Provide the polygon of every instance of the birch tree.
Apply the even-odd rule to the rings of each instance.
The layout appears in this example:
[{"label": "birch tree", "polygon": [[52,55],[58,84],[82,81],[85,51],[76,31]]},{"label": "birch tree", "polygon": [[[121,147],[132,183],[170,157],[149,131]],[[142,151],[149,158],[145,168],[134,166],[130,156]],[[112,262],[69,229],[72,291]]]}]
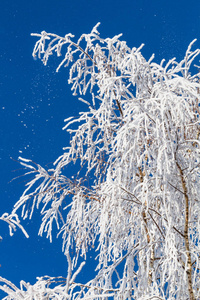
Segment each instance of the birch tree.
[{"label": "birch tree", "polygon": [[[19,219],[31,218],[36,209],[40,210],[41,220],[39,235],[44,235],[55,243],[57,238],[51,233],[55,222],[58,236],[62,236],[63,244],[61,250],[67,259],[66,278],[61,277],[53,278],[46,276],[38,278],[34,285],[21,281],[18,288],[8,280],[0,277],[1,283],[0,289],[8,293],[4,300],[17,299],[135,299],[139,300],[156,299],[200,299],[200,243],[200,200],[199,196],[200,184],[200,132],[199,115],[200,97],[199,68],[195,64],[200,53],[200,49],[192,50],[195,39],[189,46],[183,59],[179,62],[174,58],[167,62],[163,59],[160,64],[154,62],[154,54],[147,61],[141,53],[143,45],[138,48],[129,48],[119,35],[105,39],[100,37],[97,24],[89,34],[84,34],[76,41],[71,32],[63,37],[43,31],[39,34],[32,34],[37,40],[33,52],[33,57],[38,57],[46,66],[52,54],[61,57],[57,71],[66,66],[69,71],[68,82],[74,95],[85,104],[85,111],[80,113],[78,117],[71,117],[65,120],[66,124],[63,129],[70,133],[70,142],[63,150],[63,155],[56,159],[51,169],[46,169],[31,160],[19,157],[20,164],[26,169],[26,176],[32,176],[19,200],[15,205],[11,214],[4,214],[4,218],[9,224],[11,233],[18,226],[27,234],[20,224]],[[79,273],[84,271],[88,253],[93,247],[96,251],[97,266],[92,279],[86,283],[79,282],[76,278]]]}]

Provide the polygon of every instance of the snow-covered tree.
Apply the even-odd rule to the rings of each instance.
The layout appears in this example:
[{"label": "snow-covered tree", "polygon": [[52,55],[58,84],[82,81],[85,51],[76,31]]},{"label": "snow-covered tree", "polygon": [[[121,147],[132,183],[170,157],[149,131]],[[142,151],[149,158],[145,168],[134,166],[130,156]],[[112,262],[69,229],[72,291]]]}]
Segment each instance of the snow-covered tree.
[{"label": "snow-covered tree", "polygon": [[[79,118],[66,118],[66,125],[63,129],[70,133],[70,141],[62,156],[57,158],[52,168],[47,170],[28,159],[19,158],[20,162],[27,170],[26,174],[34,176],[27,184],[24,192],[11,213],[1,217],[9,223],[11,232],[16,225],[21,226],[18,218],[31,218],[35,209],[39,209],[42,217],[38,235],[46,234],[50,241],[56,241],[52,233],[53,222],[57,227],[57,232],[63,239],[62,250],[68,261],[68,265],[65,278],[42,277],[33,285],[21,281],[19,289],[8,280],[0,278],[2,284],[0,288],[9,295],[3,299],[135,299],[139,300],[152,299],[200,299],[200,197],[200,123],[199,119],[200,91],[200,75],[194,60],[200,53],[200,49],[191,50],[194,41],[190,44],[182,61],[177,62],[175,58],[166,63],[164,58],[159,65],[153,61],[154,55],[146,60],[141,53],[142,45],[138,48],[129,48],[125,41],[121,41],[121,35],[104,39],[100,37],[97,24],[89,34],[83,34],[75,43],[73,34],[68,34],[63,37],[49,33],[33,34],[38,40],[33,51],[33,57],[39,57],[45,65],[52,54],[63,55],[57,71],[63,66],[69,68],[69,77],[68,81],[75,96],[86,105],[86,112],[80,112]],[[94,277],[87,283],[78,282],[77,275],[84,270],[88,252],[91,248],[95,248],[97,264]]]}]

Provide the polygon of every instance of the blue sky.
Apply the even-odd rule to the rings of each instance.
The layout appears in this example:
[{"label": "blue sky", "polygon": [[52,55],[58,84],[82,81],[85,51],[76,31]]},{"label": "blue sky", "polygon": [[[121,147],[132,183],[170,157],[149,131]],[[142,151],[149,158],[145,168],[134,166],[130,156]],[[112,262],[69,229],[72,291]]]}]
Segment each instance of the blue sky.
[{"label": "blue sky", "polygon": [[[175,57],[179,60],[183,57],[187,46],[194,38],[198,39],[195,46],[200,48],[200,0],[194,0],[122,0],[72,0],[1,0],[0,9],[0,33],[1,37],[0,60],[0,193],[0,215],[6,211],[10,212],[14,203],[18,200],[24,189],[25,177],[9,182],[15,177],[19,176],[22,172],[19,165],[16,161],[19,155],[31,159],[44,166],[54,161],[62,152],[62,147],[67,146],[69,137],[62,129],[64,123],[64,119],[72,115],[77,115],[82,108],[76,97],[71,96],[70,86],[67,85],[67,69],[62,69],[59,73],[55,73],[56,60],[52,60],[49,66],[44,67],[39,60],[34,61],[31,55],[35,40],[30,33],[44,30],[62,35],[71,32],[78,37],[83,33],[88,33],[98,21],[102,23],[99,28],[102,38],[110,37],[123,32],[123,38],[130,47],[139,47],[143,42],[145,46],[142,51],[143,55],[147,59],[155,52],[155,62],[160,62],[162,58],[168,59]],[[7,225],[2,222],[0,224],[0,235],[4,238],[0,245],[0,275],[18,284],[21,279],[34,283],[36,276],[48,275],[53,276],[66,276],[67,268],[66,261],[60,250],[62,240],[56,240],[51,244],[46,240],[37,236],[40,215],[36,213],[33,219],[24,223],[30,236],[27,240],[19,230],[13,237],[9,236]],[[90,266],[93,262],[91,257]]]}]

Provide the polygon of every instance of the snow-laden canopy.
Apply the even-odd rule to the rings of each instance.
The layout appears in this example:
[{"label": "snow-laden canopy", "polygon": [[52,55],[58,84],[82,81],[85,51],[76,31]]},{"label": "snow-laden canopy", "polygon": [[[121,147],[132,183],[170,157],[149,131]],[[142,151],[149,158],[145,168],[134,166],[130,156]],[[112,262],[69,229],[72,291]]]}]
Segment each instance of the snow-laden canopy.
[{"label": "snow-laden canopy", "polygon": [[[194,68],[194,60],[200,54],[200,49],[191,50],[194,41],[190,44],[182,61],[177,62],[175,58],[166,63],[163,59],[160,64],[153,62],[154,56],[147,60],[141,54],[142,47],[130,49],[125,42],[120,40],[121,35],[110,38],[102,39],[97,31],[98,23],[89,34],[83,34],[75,44],[72,34],[68,34],[63,37],[50,33],[32,34],[39,38],[33,52],[33,57],[38,56],[46,66],[50,56],[55,53],[59,56],[65,54],[57,70],[64,66],[69,68],[69,82],[74,95],[78,95],[80,100],[86,104],[86,112],[81,112],[78,118],[67,118],[65,129],[71,134],[70,143],[64,150],[63,155],[56,160],[53,167],[47,170],[28,159],[20,158],[20,162],[34,178],[30,180],[22,196],[15,205],[11,214],[4,214],[1,218],[9,223],[11,234],[16,225],[20,226],[19,215],[24,219],[31,217],[35,209],[39,209],[42,217],[39,234],[45,234],[52,241],[52,225],[56,222],[58,233],[63,239],[63,252],[68,260],[67,279],[45,277],[39,278],[34,286],[21,282],[20,290],[7,280],[0,278],[6,284],[0,288],[9,294],[5,299],[141,299],[200,299],[199,261],[200,207],[199,192],[200,188],[199,169],[200,164],[199,117],[200,89],[198,67]],[[84,264],[87,260],[87,253],[92,248],[96,249],[97,266],[94,277],[88,282],[83,284],[76,281],[77,274],[84,271]],[[75,256],[69,256],[73,248]]]}]

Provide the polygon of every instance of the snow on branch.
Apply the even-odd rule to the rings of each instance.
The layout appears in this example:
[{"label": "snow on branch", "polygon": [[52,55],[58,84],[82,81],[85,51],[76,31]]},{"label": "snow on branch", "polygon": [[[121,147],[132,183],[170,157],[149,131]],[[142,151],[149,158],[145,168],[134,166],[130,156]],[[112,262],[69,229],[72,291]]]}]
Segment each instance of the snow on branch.
[{"label": "snow on branch", "polygon": [[[112,38],[102,39],[98,31],[99,22],[89,34],[83,34],[76,42],[70,33],[63,37],[44,31],[40,34],[32,34],[38,38],[33,51],[33,57],[38,56],[46,66],[52,54],[62,57],[58,65],[57,71],[63,66],[69,68],[68,80],[74,95],[78,95],[79,100],[86,104],[86,112],[81,112],[77,118],[69,117],[64,128],[70,133],[70,140],[62,155],[56,159],[51,169],[47,170],[30,160],[19,157],[21,165],[26,169],[26,176],[32,176],[26,185],[26,189],[14,207],[10,216],[3,215],[11,227],[19,224],[17,216],[21,214],[23,219],[31,218],[36,208],[41,212],[40,236],[44,234],[53,242],[53,227],[55,222],[57,235],[63,238],[62,250],[68,261],[68,272],[66,281],[50,289],[49,285],[54,279],[44,277],[38,280],[34,286],[23,283],[20,291],[9,282],[4,280],[6,285],[1,288],[9,295],[7,299],[24,299],[25,295],[31,299],[94,299],[193,299],[200,299],[200,262],[199,258],[200,246],[200,202],[199,198],[200,182],[200,121],[200,73],[194,67],[200,53],[200,49],[192,50],[195,40],[190,44],[182,61],[178,62],[175,57],[167,62],[163,59],[160,64],[153,61],[154,55],[146,60],[141,53],[143,44],[138,48],[129,48],[119,34]],[[80,264],[81,258],[87,263],[88,252],[93,247],[96,251],[96,266],[94,277],[85,284],[75,282],[77,274],[84,271],[84,262]],[[70,252],[76,253],[71,257]]]},{"label": "snow on branch", "polygon": [[[20,223],[20,222],[19,218],[17,214],[13,213],[9,215],[8,213],[4,213],[0,218],[0,220],[5,221],[9,226],[10,236],[12,236],[14,234],[13,231],[16,231],[16,227],[19,227],[27,238],[29,238],[29,236],[26,231]],[[1,237],[0,237],[1,240],[3,238]]]}]

